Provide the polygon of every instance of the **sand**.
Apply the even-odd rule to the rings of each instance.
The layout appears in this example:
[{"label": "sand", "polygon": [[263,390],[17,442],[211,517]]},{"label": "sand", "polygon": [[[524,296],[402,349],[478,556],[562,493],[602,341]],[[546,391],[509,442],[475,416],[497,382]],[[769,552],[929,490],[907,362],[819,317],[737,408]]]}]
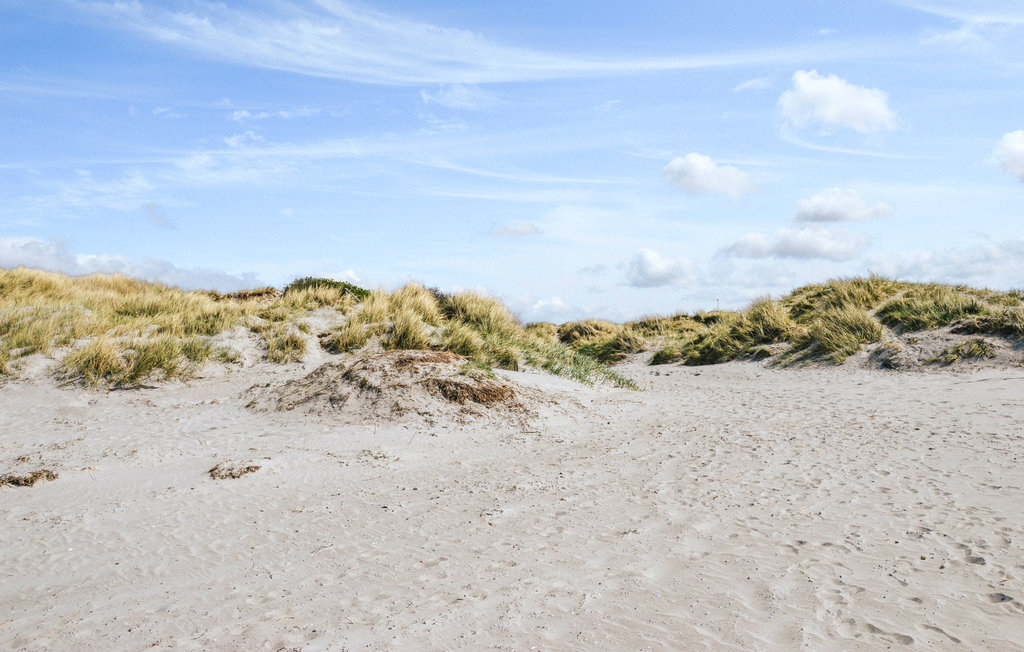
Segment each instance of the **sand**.
[{"label": "sand", "polygon": [[332,410],[329,398],[310,409],[271,410],[269,401],[286,387],[303,387],[322,359],[285,367],[257,364],[231,370],[211,368],[203,378],[124,392],[57,386],[40,361],[0,387],[0,474],[52,470],[57,478],[0,490],[0,649],[503,650],[863,650],[885,649],[1022,650],[1024,640],[1024,368],[928,373],[842,368],[775,369],[751,362],[705,367],[646,367],[639,358],[619,368],[644,391],[587,387],[542,374],[503,372],[498,380],[515,391],[519,405],[435,404],[428,411]]}]

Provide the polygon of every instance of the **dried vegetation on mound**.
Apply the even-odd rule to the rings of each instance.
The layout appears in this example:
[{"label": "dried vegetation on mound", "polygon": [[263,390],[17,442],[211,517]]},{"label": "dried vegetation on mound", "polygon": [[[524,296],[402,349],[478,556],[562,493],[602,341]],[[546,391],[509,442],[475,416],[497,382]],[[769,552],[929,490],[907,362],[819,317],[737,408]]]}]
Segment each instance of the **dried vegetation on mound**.
[{"label": "dried vegetation on mound", "polygon": [[335,421],[354,423],[397,420],[409,415],[431,418],[452,418],[458,423],[472,418],[491,417],[499,419],[522,418],[530,413],[524,401],[541,400],[533,391],[513,386],[476,366],[466,357],[443,351],[392,351],[373,354],[357,354],[341,362],[325,364],[303,377],[276,385],[261,385],[250,388],[248,407],[259,410],[278,411],[302,410],[307,413],[329,416]]},{"label": "dried vegetation on mound", "polygon": [[214,479],[220,480],[229,479],[237,479],[247,474],[256,472],[261,469],[260,465],[250,462],[239,462],[221,461],[207,472]]}]

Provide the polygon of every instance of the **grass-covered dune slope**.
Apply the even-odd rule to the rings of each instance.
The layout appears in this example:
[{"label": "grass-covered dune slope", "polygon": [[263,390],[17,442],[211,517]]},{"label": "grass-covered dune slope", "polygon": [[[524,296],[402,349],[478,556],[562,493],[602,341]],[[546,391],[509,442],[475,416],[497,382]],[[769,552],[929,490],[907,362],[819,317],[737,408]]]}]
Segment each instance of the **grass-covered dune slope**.
[{"label": "grass-covered dune slope", "polygon": [[652,350],[651,364],[713,364],[738,359],[770,359],[777,364],[840,363],[867,347],[880,367],[904,366],[908,353],[931,333],[943,333],[945,348],[929,352],[926,363],[948,365],[964,359],[992,357],[994,348],[1020,350],[1024,341],[1024,294],[930,284],[905,283],[877,277],[839,280],[803,287],[778,300],[760,299],[741,312],[723,311],[647,318],[624,324],[592,319],[561,324],[539,323],[523,325],[500,301],[473,293],[447,294],[412,283],[390,294],[326,279],[301,278],[280,291],[270,287],[228,294],[178,289],[117,276],[70,277],[55,273],[19,268],[0,271],[0,375],[15,375],[23,359],[38,352],[51,356],[62,379],[112,387],[140,385],[143,381],[190,377],[205,363],[241,364],[245,342],[266,362],[285,363],[302,360],[313,346],[331,354],[403,349],[451,351],[467,358],[467,372],[488,373],[492,367],[515,369],[526,364],[588,383],[632,384],[606,367],[634,353]]},{"label": "grass-covered dune slope", "polygon": [[393,293],[374,292],[328,279],[300,278],[281,291],[266,288],[226,294],[178,289],[119,276],[97,275],[78,277],[22,268],[0,271],[0,375],[16,375],[21,359],[38,352],[55,359],[57,372],[63,379],[113,387],[136,386],[145,381],[189,377],[207,362],[242,363],[244,345],[255,342],[260,358],[276,364],[302,360],[312,346],[336,354],[366,350],[425,349],[449,351],[467,357],[467,372],[487,373],[494,367],[513,369],[526,364],[587,383],[606,382],[622,386],[632,385],[594,358],[564,344],[545,331],[525,327],[500,301],[472,293],[447,294],[412,283]]},{"label": "grass-covered dune slope", "polygon": [[918,359],[927,364],[949,365],[964,359],[992,357],[996,348],[1015,350],[1024,348],[1024,292],[1000,292],[956,286],[899,282],[879,277],[832,280],[825,284],[805,286],[778,300],[762,297],[742,311],[717,311],[648,318],[623,324],[593,319],[563,324],[537,324],[529,327],[545,331],[576,350],[605,363],[618,362],[631,353],[653,349],[650,364],[681,363],[687,365],[715,364],[738,359],[770,359],[773,363],[787,365],[810,363],[841,364],[849,357],[869,347],[876,367],[914,366]]}]

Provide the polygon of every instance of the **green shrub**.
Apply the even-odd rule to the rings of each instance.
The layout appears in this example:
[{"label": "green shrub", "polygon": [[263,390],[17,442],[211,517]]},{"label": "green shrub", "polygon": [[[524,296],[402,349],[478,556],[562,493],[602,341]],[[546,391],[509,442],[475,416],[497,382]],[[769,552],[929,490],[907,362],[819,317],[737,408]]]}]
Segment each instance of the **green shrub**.
[{"label": "green shrub", "polygon": [[303,277],[293,281],[285,287],[284,294],[287,295],[290,293],[302,290],[325,288],[335,289],[351,295],[361,301],[370,296],[370,291],[359,287],[349,283],[326,278],[308,277]]}]

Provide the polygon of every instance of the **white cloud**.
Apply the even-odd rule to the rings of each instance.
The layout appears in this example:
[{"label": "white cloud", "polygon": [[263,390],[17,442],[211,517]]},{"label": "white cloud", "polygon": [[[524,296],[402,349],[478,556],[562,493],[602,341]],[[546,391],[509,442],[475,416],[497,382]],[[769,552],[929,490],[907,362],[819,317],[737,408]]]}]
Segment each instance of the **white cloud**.
[{"label": "white cloud", "polygon": [[848,231],[811,228],[785,229],[773,234],[752,233],[742,237],[722,252],[742,258],[773,258],[822,259],[836,261],[844,261],[856,257],[868,243],[868,237]]},{"label": "white cloud", "polygon": [[97,273],[122,274],[135,278],[159,282],[188,289],[215,289],[223,291],[232,291],[259,286],[259,281],[255,274],[232,275],[218,270],[199,268],[188,269],[180,268],[167,261],[150,259],[139,262],[120,256],[104,255],[70,254],[62,242],[28,237],[1,237],[0,242],[0,268],[10,268],[22,266],[53,271],[75,276]]},{"label": "white cloud", "polygon": [[76,2],[71,6],[98,16],[105,24],[131,30],[149,38],[220,61],[314,76],[372,83],[400,84],[513,82],[591,76],[758,65],[793,65],[806,60],[831,60],[864,54],[863,47],[786,46],[777,49],[648,58],[596,58],[555,53],[499,44],[470,31],[429,24],[373,10],[339,0],[317,0],[313,3],[219,3],[191,0],[186,12],[160,7],[161,3],[123,2]]},{"label": "white cloud", "polygon": [[1024,14],[1022,14],[1019,0],[895,0],[896,3],[939,16],[971,24],[1024,24]]},{"label": "white cloud", "polygon": [[52,206],[65,206],[84,208],[97,206],[120,211],[135,211],[145,202],[154,189],[153,183],[139,172],[133,172],[116,179],[106,180],[96,180],[89,170],[77,170],[75,180],[57,183],[58,191],[55,195],[40,198],[39,202],[43,207]]},{"label": "white cloud", "polygon": [[772,78],[769,76],[749,80],[741,83],[733,88],[733,92],[739,92],[747,90],[758,90],[770,88],[772,84]]},{"label": "white cloud", "polygon": [[1004,135],[998,144],[994,152],[995,158],[1006,172],[1019,178],[1024,182],[1024,130],[1017,130]]},{"label": "white cloud", "polygon": [[685,156],[673,159],[664,169],[663,176],[668,182],[682,189],[692,196],[708,194],[725,194],[736,200],[752,190],[750,176],[736,167],[716,164],[711,158],[697,153],[690,153]]},{"label": "white cloud", "polygon": [[873,220],[888,215],[892,210],[890,205],[882,202],[872,205],[867,202],[855,190],[832,188],[817,194],[808,199],[802,200],[797,203],[797,209],[792,221],[817,223],[826,222],[857,221]]},{"label": "white cloud", "polygon": [[450,84],[441,86],[435,94],[424,90],[419,93],[424,104],[435,104],[449,108],[467,110],[478,110],[493,106],[498,102],[496,96],[477,87],[460,84]]},{"label": "white cloud", "polygon": [[1004,241],[992,242],[966,247],[935,251],[912,251],[891,255],[872,257],[867,263],[874,273],[906,280],[972,284],[1005,289],[1020,288],[1024,277],[1024,238],[1017,238]]},{"label": "white cloud", "polygon": [[627,280],[631,286],[646,288],[691,284],[695,278],[694,265],[686,258],[668,259],[649,249],[641,249],[636,251],[629,263],[626,272]]},{"label": "white cloud", "polygon": [[828,127],[843,127],[865,134],[870,134],[885,130],[891,130],[897,128],[897,115],[888,105],[888,96],[884,91],[857,86],[834,75],[822,76],[815,70],[794,72],[792,89],[785,92],[779,98],[778,105],[782,115],[794,125],[800,127],[815,123]]},{"label": "white cloud", "polygon": [[318,114],[321,110],[307,107],[301,107],[295,109],[271,111],[261,111],[251,112],[247,110],[235,110],[229,116],[231,120],[242,122],[252,120],[261,120],[271,118],[279,118],[288,120],[314,116]]},{"label": "white cloud", "polygon": [[538,226],[532,223],[526,222],[519,222],[503,227],[495,227],[490,233],[490,235],[504,237],[519,237],[539,234],[541,232]]},{"label": "white cloud", "polygon": [[262,138],[251,130],[247,130],[246,132],[240,134],[236,134],[229,137],[224,137],[223,142],[231,148],[237,148],[246,146],[247,144],[256,142],[262,140]]}]

